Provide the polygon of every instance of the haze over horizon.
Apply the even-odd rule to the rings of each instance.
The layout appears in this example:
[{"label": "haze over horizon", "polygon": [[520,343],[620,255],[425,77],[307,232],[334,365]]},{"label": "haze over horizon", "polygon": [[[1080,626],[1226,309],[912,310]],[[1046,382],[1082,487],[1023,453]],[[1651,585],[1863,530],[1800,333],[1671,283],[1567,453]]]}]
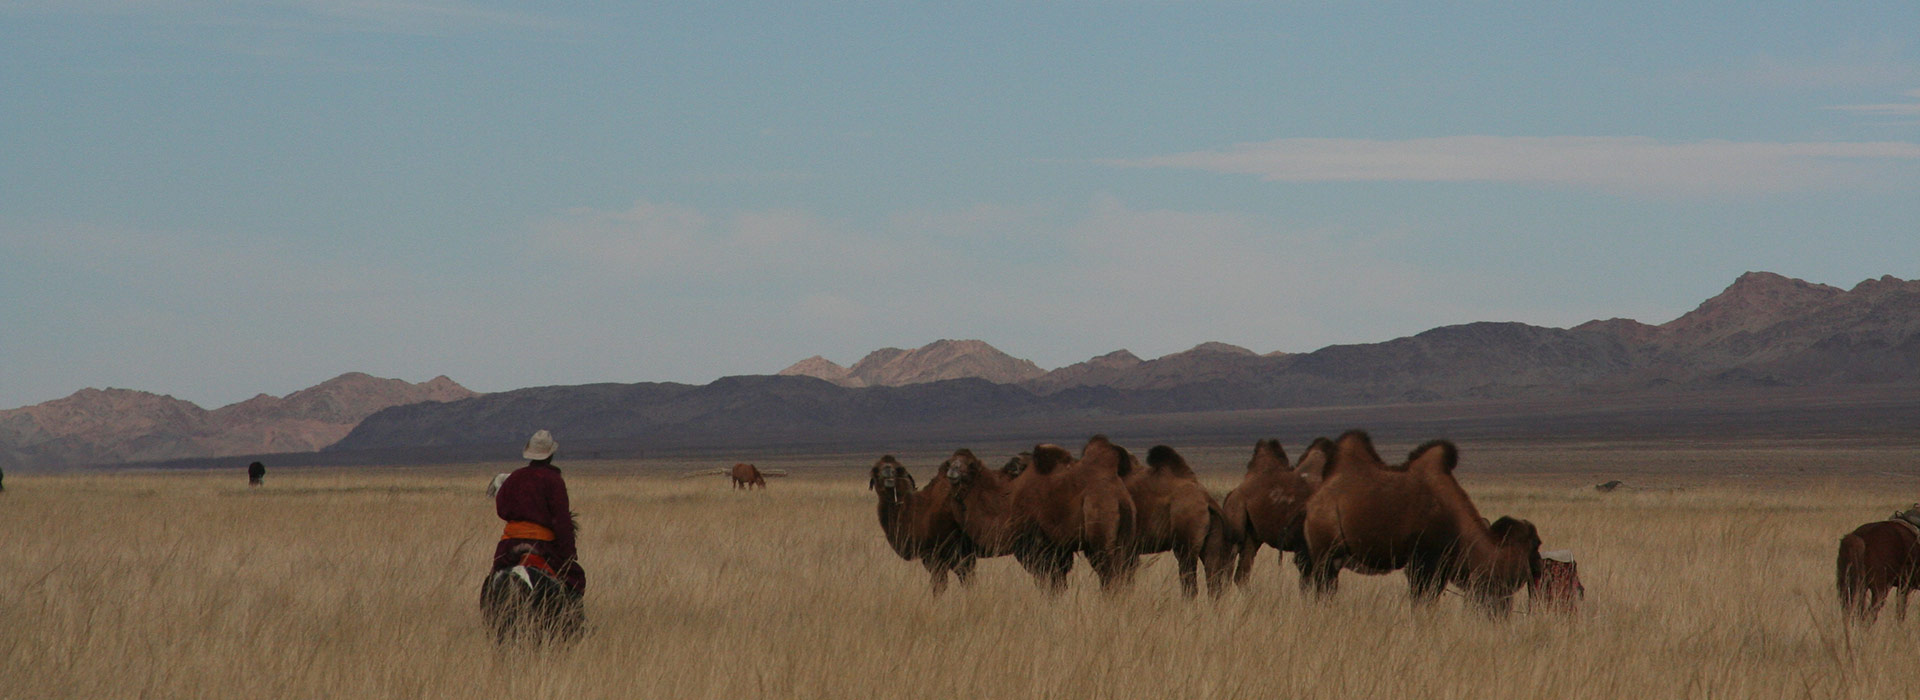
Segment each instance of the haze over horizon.
[{"label": "haze over horizon", "polygon": [[814,354],[846,365],[872,349],[972,337],[1051,369],[1124,347],[1147,359],[1217,340],[1265,353],[1389,339],[1448,324],[1503,320],[1562,327],[1615,316],[1656,324],[1678,317],[1752,269],[1845,288],[1881,275],[1920,276],[1920,17],[1918,4],[1658,3],[1513,9],[1400,4],[1079,3],[868,6],[731,3],[678,7],[579,6],[534,9],[504,2],[68,3],[22,0],[0,6],[0,239],[0,409],[110,386],[168,394],[209,407],[305,388],[349,370],[417,382],[444,374],[477,391],[588,382],[707,381],[728,374],[771,373]]}]

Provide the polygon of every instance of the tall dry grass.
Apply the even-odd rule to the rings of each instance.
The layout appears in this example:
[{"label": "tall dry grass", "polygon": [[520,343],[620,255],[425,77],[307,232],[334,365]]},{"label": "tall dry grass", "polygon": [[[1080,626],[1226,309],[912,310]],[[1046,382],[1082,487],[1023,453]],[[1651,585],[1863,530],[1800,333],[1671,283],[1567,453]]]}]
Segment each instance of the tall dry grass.
[{"label": "tall dry grass", "polygon": [[[1920,619],[1849,630],[1839,617],[1831,573],[1837,537],[1914,496],[1866,483],[1753,483],[1598,495],[1577,478],[1474,476],[1468,486],[1485,513],[1527,516],[1539,525],[1550,547],[1577,549],[1589,596],[1579,614],[1483,619],[1450,595],[1430,610],[1410,608],[1402,576],[1344,576],[1336,599],[1312,605],[1298,595],[1292,571],[1265,551],[1250,588],[1214,602],[1181,599],[1170,559],[1154,559],[1130,593],[1100,595],[1081,563],[1068,595],[1047,598],[1008,560],[985,561],[973,586],[933,599],[921,567],[898,560],[882,541],[862,472],[777,479],[766,492],[734,493],[720,477],[685,481],[624,471],[615,465],[569,472],[589,579],[590,636],[572,647],[496,649],[480,625],[476,590],[500,527],[483,492],[490,468],[402,472],[279,471],[254,490],[235,472],[11,477],[0,504],[9,570],[0,592],[0,698],[753,697],[1079,697],[1754,698],[1889,698],[1920,694]],[[1206,478],[1221,491],[1236,479],[1221,471]]]}]

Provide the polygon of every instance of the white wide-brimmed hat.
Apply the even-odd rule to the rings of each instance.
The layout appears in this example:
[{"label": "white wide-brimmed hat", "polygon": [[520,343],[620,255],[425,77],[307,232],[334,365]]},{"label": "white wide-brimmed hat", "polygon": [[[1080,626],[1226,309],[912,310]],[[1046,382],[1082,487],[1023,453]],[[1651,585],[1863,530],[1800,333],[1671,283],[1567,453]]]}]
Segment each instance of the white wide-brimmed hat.
[{"label": "white wide-brimmed hat", "polygon": [[542,460],[551,458],[557,450],[557,443],[547,429],[537,430],[530,438],[523,453],[523,457],[530,460]]}]

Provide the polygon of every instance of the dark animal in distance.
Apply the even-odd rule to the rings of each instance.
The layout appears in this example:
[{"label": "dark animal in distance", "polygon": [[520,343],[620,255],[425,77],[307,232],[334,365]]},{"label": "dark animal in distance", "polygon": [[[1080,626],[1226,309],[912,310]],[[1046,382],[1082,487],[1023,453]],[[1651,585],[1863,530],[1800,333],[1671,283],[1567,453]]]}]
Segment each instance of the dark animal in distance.
[{"label": "dark animal in distance", "polygon": [[773,469],[762,470],[749,463],[737,463],[730,468],[719,468],[695,471],[682,474],[680,478],[685,478],[708,475],[725,475],[729,476],[735,489],[750,489],[756,486],[764,490],[766,486],[765,477],[783,477],[788,475],[787,470]]},{"label": "dark animal in distance", "polygon": [[1862,524],[1840,540],[1836,565],[1836,583],[1843,612],[1852,620],[1869,623],[1876,618],[1890,590],[1897,599],[1896,618],[1904,621],[1909,594],[1920,584],[1920,527],[1898,518]]},{"label": "dark animal in distance", "polygon": [[1123,480],[1134,464],[1131,455],[1101,435],[1089,440],[1078,459],[1058,445],[1042,444],[1032,450],[1032,463],[1016,476],[985,468],[977,459],[949,471],[956,514],[969,539],[984,550],[1010,550],[1049,592],[1063,591],[1076,552],[1083,554],[1099,576],[1103,590],[1116,590],[1128,581],[1138,560],[1133,550],[1136,527],[1136,512]]},{"label": "dark animal in distance", "polygon": [[254,461],[248,467],[249,486],[258,486],[262,484],[265,472],[265,468],[262,462]]},{"label": "dark animal in distance", "polygon": [[890,454],[878,459],[870,471],[870,488],[878,497],[878,518],[889,546],[904,560],[919,560],[931,576],[932,591],[937,595],[946,589],[950,571],[964,586],[970,582],[977,560],[973,547],[962,531],[954,515],[945,463],[925,487],[917,490],[911,473]]},{"label": "dark animal in distance", "polygon": [[491,572],[483,582],[479,600],[485,622],[493,632],[497,644],[520,640],[543,642],[552,640],[571,641],[578,638],[584,628],[585,614],[582,597],[570,589],[529,546],[522,545],[521,564]]},{"label": "dark animal in distance", "polygon": [[1514,592],[1537,581],[1542,569],[1537,529],[1527,521],[1503,517],[1489,525],[1452,475],[1458,461],[1457,447],[1441,439],[1418,446],[1401,467],[1383,464],[1365,431],[1349,431],[1336,440],[1320,484],[1309,501],[1304,529],[1309,551],[1308,589],[1322,596],[1334,592],[1341,568],[1374,575],[1404,568],[1415,604],[1431,604],[1450,582],[1462,588],[1471,602],[1490,615],[1503,615],[1511,611]]},{"label": "dark animal in distance", "polygon": [[1283,554],[1291,551],[1305,587],[1308,564],[1304,525],[1307,502],[1320,478],[1332,448],[1332,441],[1318,437],[1302,455],[1298,464],[1290,466],[1283,448],[1278,440],[1264,439],[1256,443],[1241,484],[1227,494],[1223,506],[1228,541],[1238,548],[1233,578],[1237,585],[1246,586],[1260,546],[1265,545]]}]

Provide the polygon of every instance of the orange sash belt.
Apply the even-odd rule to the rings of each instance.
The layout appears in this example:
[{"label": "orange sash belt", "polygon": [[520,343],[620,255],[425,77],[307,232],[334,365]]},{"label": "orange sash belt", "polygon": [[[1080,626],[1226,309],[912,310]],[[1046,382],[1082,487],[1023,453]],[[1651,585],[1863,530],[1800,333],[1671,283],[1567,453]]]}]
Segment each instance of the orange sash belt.
[{"label": "orange sash belt", "polygon": [[536,523],[525,521],[509,521],[505,526],[501,540],[520,539],[546,541],[553,541],[556,537],[552,530]]}]

